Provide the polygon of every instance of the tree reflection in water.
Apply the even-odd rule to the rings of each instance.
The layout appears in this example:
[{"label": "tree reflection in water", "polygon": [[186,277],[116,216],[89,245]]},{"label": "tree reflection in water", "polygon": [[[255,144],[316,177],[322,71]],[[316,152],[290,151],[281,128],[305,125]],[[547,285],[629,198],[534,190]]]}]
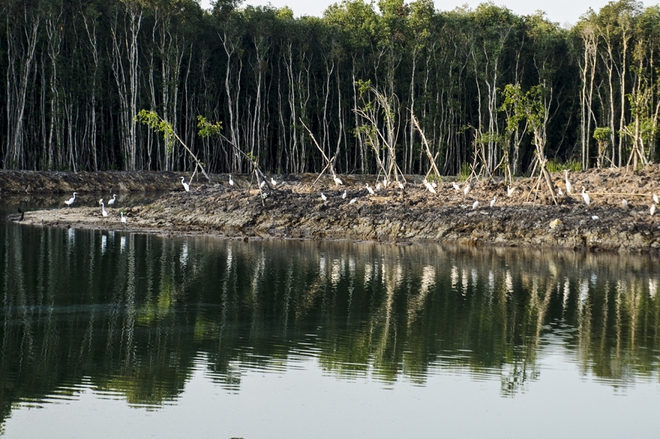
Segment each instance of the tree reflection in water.
[{"label": "tree reflection in water", "polygon": [[83,383],[101,393],[122,394],[131,405],[160,405],[177,400],[199,359],[203,358],[214,381],[230,391],[240,392],[241,376],[249,369],[277,372],[293,366],[300,357],[313,358],[328,372],[342,379],[365,376],[391,383],[404,378],[420,384],[441,370],[481,377],[500,377],[502,396],[513,396],[540,375],[539,357],[553,349],[604,381],[621,387],[658,373],[660,310],[657,297],[657,261],[652,258],[552,251],[426,246],[393,246],[349,243],[245,242],[205,238],[177,239],[103,232],[29,228],[7,223],[2,233],[2,288],[0,382],[1,422],[9,415],[12,402],[35,403],[71,391]]}]

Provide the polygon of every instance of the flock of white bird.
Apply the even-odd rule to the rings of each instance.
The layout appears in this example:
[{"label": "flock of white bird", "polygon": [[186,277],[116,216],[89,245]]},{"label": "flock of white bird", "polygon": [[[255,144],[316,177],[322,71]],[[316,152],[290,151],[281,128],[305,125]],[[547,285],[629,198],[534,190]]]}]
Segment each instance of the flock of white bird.
[{"label": "flock of white bird", "polygon": [[[98,203],[101,207],[101,213],[103,217],[108,217],[109,214],[105,207],[106,207],[104,199],[100,199]],[[63,202],[70,207],[72,206],[76,199],[77,192],[73,192],[73,196]],[[114,205],[117,199],[117,195],[113,193],[113,197],[106,202],[109,208]],[[123,223],[127,223],[127,217],[125,216],[123,211],[120,211],[120,221]]]},{"label": "flock of white bird", "polygon": [[[367,183],[364,185],[369,195],[373,195],[382,188],[386,188],[390,183],[385,178],[382,182],[378,182],[376,187],[372,187]],[[465,198],[472,190],[472,185],[468,182],[462,187],[456,182],[452,182],[453,189],[463,192]],[[566,195],[570,195],[574,193],[573,186],[569,179],[568,170],[564,170],[564,178]],[[437,184],[424,179],[423,182],[424,187],[432,194],[437,194]],[[650,207],[650,215],[652,216],[656,213],[657,206],[660,202],[658,195],[654,194],[652,196],[653,202]],[[591,205],[592,201],[591,197],[587,192],[583,185],[580,195],[587,206]],[[507,197],[512,197],[516,191],[516,187],[507,186]],[[498,198],[496,194],[489,202],[490,209],[494,207]],[[629,207],[628,201],[624,198],[621,203],[625,209]],[[477,209],[479,205],[479,201],[475,200],[472,205],[472,209]],[[324,202],[328,200],[328,196],[321,192],[321,200]],[[334,182],[339,185],[344,183],[334,175]],[[564,196],[562,189],[558,187],[558,195]],[[403,189],[403,184],[397,181],[399,188]],[[342,199],[346,199],[346,191],[343,192]],[[358,200],[354,197],[349,203],[353,203]],[[598,219],[598,216],[592,216],[593,219]]]},{"label": "flock of white bird", "polygon": [[[379,181],[373,189],[367,182],[365,188],[369,195],[375,195],[375,193],[383,188],[387,188],[391,183],[386,178],[381,182]],[[452,182],[453,189],[463,192],[464,197],[468,196],[472,189],[472,185],[468,182],[462,188],[457,182]],[[571,195],[573,192],[573,186],[569,179],[568,170],[564,170],[566,195]],[[652,198],[653,202],[650,207],[650,215],[652,216],[656,213],[657,206],[660,202],[659,196],[653,193]],[[433,194],[437,194],[437,184],[424,179],[423,184],[428,191]],[[591,204],[591,197],[586,191],[584,185],[580,194],[586,206]],[[186,192],[190,192],[190,182],[186,182],[185,177],[181,176],[181,184]],[[63,202],[68,206],[72,206],[76,198],[77,192],[73,192],[73,196]],[[108,217],[108,213],[105,208],[104,200],[100,198],[101,211],[102,217]],[[507,186],[507,197],[512,197],[516,189],[515,187]],[[333,175],[333,181],[337,186],[343,185],[343,181],[335,175]],[[112,206],[116,201],[117,197],[114,193],[112,199],[108,200],[108,207]],[[120,213],[120,221],[126,224],[127,218],[122,210]],[[490,201],[489,205],[492,209],[497,201],[497,194]],[[328,196],[320,191],[320,197],[323,202],[328,201]],[[235,184],[231,174],[228,177],[228,184],[233,187]],[[272,176],[270,182],[273,187],[277,186],[278,182]],[[622,198],[622,204],[625,209],[629,207],[628,201]],[[476,209],[479,205],[479,201],[477,200],[472,203],[472,209]],[[348,191],[344,190],[342,194],[342,199],[346,199]],[[403,183],[397,181],[398,187],[403,190],[404,187]],[[352,204],[357,202],[357,198],[353,198],[347,203]],[[262,180],[259,185],[261,189],[265,186],[266,182]],[[564,195],[560,187],[558,191],[560,197]],[[598,219],[597,215],[591,218]]]}]

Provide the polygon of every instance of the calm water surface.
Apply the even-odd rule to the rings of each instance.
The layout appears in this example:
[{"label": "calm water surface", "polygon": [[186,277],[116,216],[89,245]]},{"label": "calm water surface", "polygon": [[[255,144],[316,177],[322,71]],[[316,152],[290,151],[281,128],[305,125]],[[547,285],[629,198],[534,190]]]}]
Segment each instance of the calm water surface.
[{"label": "calm water surface", "polygon": [[98,231],[44,229],[5,222],[6,208],[0,223],[0,436],[8,438],[184,438],[402,438],[557,438],[659,438],[660,262],[653,258],[533,250],[523,251],[445,247],[228,241],[208,238],[170,238]]}]

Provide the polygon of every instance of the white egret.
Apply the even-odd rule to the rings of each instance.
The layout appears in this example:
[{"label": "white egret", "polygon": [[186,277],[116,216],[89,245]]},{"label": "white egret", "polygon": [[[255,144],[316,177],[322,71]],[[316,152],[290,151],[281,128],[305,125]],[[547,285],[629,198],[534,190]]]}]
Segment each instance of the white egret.
[{"label": "white egret", "polygon": [[72,205],[75,200],[77,192],[73,192],[73,197],[71,197],[70,199],[63,201],[70,207]]},{"label": "white egret", "polygon": [[479,203],[479,201],[475,201],[472,206],[472,209],[476,209],[478,207]]},{"label": "white egret", "polygon": [[591,218],[593,220],[598,220],[599,218],[600,217],[596,215],[592,215]]},{"label": "white egret", "polygon": [[512,196],[516,189],[515,187],[507,186],[507,196],[510,197]]},{"label": "white egret", "polygon": [[431,184],[433,188],[437,188],[437,182],[436,184],[435,179]]},{"label": "white egret", "polygon": [[327,201],[327,196],[325,195],[321,192],[321,197],[322,201],[325,201],[323,202]]},{"label": "white egret", "polygon": [[234,180],[233,180],[231,175],[229,175],[229,179],[228,182],[230,186],[234,186]]},{"label": "white egret", "polygon": [[102,198],[99,202],[101,204],[102,208],[102,215],[103,217],[107,217],[108,216],[108,212],[105,210],[105,206]]},{"label": "white egret", "polygon": [[271,178],[271,184],[273,187],[277,185],[278,184],[276,180],[272,177]]},{"label": "white egret", "polygon": [[467,183],[464,188],[463,191],[465,196],[467,196],[471,190],[472,189],[470,184],[468,183]]},{"label": "white egret", "polygon": [[571,195],[570,194],[572,193],[572,185],[569,180],[568,177],[568,170],[564,170],[565,178],[565,182],[567,194]]},{"label": "white egret", "polygon": [[582,196],[586,205],[590,205],[591,201],[591,199],[589,195],[585,192],[585,188],[586,187],[582,186]]},{"label": "white egret", "polygon": [[389,181],[385,178],[383,178],[383,187],[386,188],[387,188],[388,184],[389,186]]},{"label": "white egret", "polygon": [[399,189],[404,189],[404,186],[402,182],[398,181],[397,182]]},{"label": "white egret", "polygon": [[424,180],[424,182],[423,182],[425,186],[428,190],[430,192],[434,194],[436,194],[436,190],[434,188],[428,181]]},{"label": "white egret", "polygon": [[370,187],[368,183],[366,183],[366,188],[368,191],[370,195],[374,195],[375,193],[375,191]]},{"label": "white egret", "polygon": [[189,192],[190,190],[190,188],[189,184],[185,182],[185,178],[183,175],[181,178],[181,182],[186,192]]},{"label": "white egret", "polygon": [[261,188],[263,188],[266,184],[266,182],[265,181],[261,181],[260,185],[258,186]]},{"label": "white egret", "polygon": [[336,185],[343,185],[343,181],[335,175],[333,175],[333,179]]},{"label": "white egret", "polygon": [[490,201],[490,205],[491,209],[495,204],[497,199],[497,196],[493,196],[495,197]]},{"label": "white egret", "polygon": [[342,199],[346,199],[347,195],[347,191],[345,190],[342,195]]},{"label": "white egret", "polygon": [[380,191],[381,190],[381,186],[380,182],[378,182],[375,188],[376,191]]},{"label": "white egret", "polygon": [[650,215],[653,216],[656,210],[656,204],[652,204],[651,208],[650,209]]},{"label": "white egret", "polygon": [[562,188],[558,188],[558,195],[560,196],[564,196],[564,192],[560,189]]},{"label": "white egret", "polygon": [[452,187],[456,190],[460,190],[460,186],[455,182],[452,182]]},{"label": "white egret", "polygon": [[349,204],[353,204],[353,203],[357,202],[357,198],[354,198],[350,200],[349,203]]},{"label": "white egret", "polygon": [[121,222],[123,223],[127,223],[127,218],[124,214],[122,210],[120,213],[121,218]]},{"label": "white egret", "polygon": [[108,201],[108,206],[110,206],[114,204],[116,200],[116,194],[113,194],[113,198]]},{"label": "white egret", "polygon": [[660,204],[660,200],[658,196],[659,195],[653,194],[653,202],[657,204]]},{"label": "white egret", "polygon": [[628,208],[629,207],[628,203],[626,199],[622,199],[622,205],[624,208]]}]

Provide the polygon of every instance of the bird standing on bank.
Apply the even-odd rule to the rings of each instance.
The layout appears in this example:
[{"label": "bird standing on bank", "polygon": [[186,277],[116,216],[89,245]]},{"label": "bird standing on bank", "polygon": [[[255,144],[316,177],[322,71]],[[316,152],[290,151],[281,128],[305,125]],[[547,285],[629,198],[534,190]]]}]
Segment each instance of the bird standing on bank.
[{"label": "bird standing on bank", "polygon": [[650,209],[650,216],[653,216],[655,213],[656,209],[656,205],[655,203],[653,204],[652,205]]},{"label": "bird standing on bank", "polygon": [[327,196],[321,192],[321,197],[322,201],[325,201],[323,202],[327,201]]},{"label": "bird standing on bank", "polygon": [[342,199],[346,199],[347,195],[347,191],[345,190],[342,195]]},{"label": "bird standing on bank", "polygon": [[471,190],[472,189],[470,184],[468,182],[463,189],[464,196],[467,196]]},{"label": "bird standing on bank", "polygon": [[122,210],[120,213],[121,219],[119,220],[123,223],[127,223],[127,218],[124,214]]},{"label": "bird standing on bank", "polygon": [[333,179],[336,185],[342,185],[343,183],[344,182],[335,175],[333,175]]},{"label": "bird standing on bank", "polygon": [[113,194],[113,198],[108,201],[108,206],[110,206],[114,204],[116,200],[116,194]]},{"label": "bird standing on bank", "polygon": [[568,177],[568,170],[564,170],[565,178],[565,182],[567,194],[571,195],[570,194],[572,193],[572,185],[569,180]]},{"label": "bird standing on bank", "polygon": [[103,217],[107,217],[108,215],[107,210],[106,212],[105,207],[103,199],[101,199],[99,200],[99,204],[101,204],[102,208],[102,215]]},{"label": "bird standing on bank", "polygon": [[181,178],[181,182],[186,192],[189,192],[190,190],[190,188],[189,184],[185,182],[185,178],[183,175]]},{"label": "bird standing on bank", "polygon": [[375,191],[370,187],[368,183],[366,183],[366,188],[368,191],[370,195],[374,195],[375,193]]},{"label": "bird standing on bank", "polygon": [[515,191],[515,187],[507,186],[507,196],[510,197],[512,196]]},{"label": "bird standing on bank", "polygon": [[73,197],[71,197],[70,199],[63,201],[70,207],[72,205],[75,200],[77,192],[73,192]]},{"label": "bird standing on bank", "polygon": [[491,209],[495,204],[497,199],[497,196],[493,196],[495,197],[490,201],[490,205]]},{"label": "bird standing on bank", "polygon": [[586,187],[582,186],[582,192],[581,194],[583,198],[586,205],[590,205],[591,201],[591,199],[588,193],[585,192],[585,188]]},{"label": "bird standing on bank", "polygon": [[233,180],[231,175],[229,175],[229,179],[228,182],[230,186],[234,186],[234,180]]}]

